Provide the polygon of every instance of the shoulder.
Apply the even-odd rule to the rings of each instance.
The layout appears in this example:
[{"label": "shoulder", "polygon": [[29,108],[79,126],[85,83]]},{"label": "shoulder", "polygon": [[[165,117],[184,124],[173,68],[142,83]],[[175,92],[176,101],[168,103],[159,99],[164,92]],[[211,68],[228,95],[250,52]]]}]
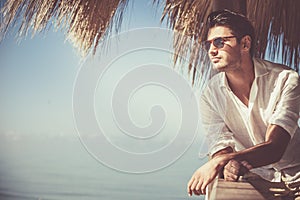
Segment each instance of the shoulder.
[{"label": "shoulder", "polygon": [[256,58],[254,59],[253,59],[255,67],[260,69],[258,69],[258,71],[261,70],[261,71],[265,70],[267,75],[266,78],[270,81],[274,80],[291,84],[299,84],[300,80],[299,75],[297,72],[285,65],[280,64],[271,62],[266,60]]},{"label": "shoulder", "polygon": [[206,87],[205,88],[203,92],[203,95],[206,96],[209,94],[217,92],[221,87],[222,87],[223,83],[224,76],[222,72],[218,72],[220,73],[215,74],[208,82]]},{"label": "shoulder", "polygon": [[224,74],[225,76],[224,72],[220,72],[216,74],[209,80],[208,85],[207,87],[210,88],[217,88],[223,85],[224,79]]},{"label": "shoulder", "polygon": [[207,105],[214,109],[217,109],[217,107],[223,107],[226,105],[222,105],[226,102],[221,100],[224,99],[226,94],[224,79],[227,79],[225,78],[225,74],[224,72],[220,72],[216,74],[208,81],[208,82],[200,97],[200,104],[203,106]]}]

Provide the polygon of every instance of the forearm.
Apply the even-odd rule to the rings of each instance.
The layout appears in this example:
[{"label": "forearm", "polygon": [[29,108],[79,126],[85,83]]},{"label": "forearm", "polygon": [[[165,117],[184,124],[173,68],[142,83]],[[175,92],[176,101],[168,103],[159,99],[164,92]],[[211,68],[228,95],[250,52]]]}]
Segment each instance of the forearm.
[{"label": "forearm", "polygon": [[225,164],[230,160],[235,160],[239,162],[243,161],[247,161],[252,167],[259,167],[267,165],[272,164],[280,160],[285,151],[290,139],[290,135],[281,127],[276,125],[270,125],[266,133],[266,141],[262,143],[246,149],[236,152],[228,152],[231,150],[227,148],[213,155],[213,159],[217,157],[223,157],[217,160],[222,160],[222,164],[225,163]]},{"label": "forearm", "polygon": [[253,168],[259,167],[271,164],[276,162],[280,160],[282,154],[280,153],[276,150],[276,146],[272,144],[269,142],[266,142],[259,144],[244,150],[236,152],[230,153],[228,155],[228,159],[234,159],[238,161],[246,161],[251,164]]},{"label": "forearm", "polygon": [[279,161],[284,153],[290,139],[290,135],[282,128],[280,126],[274,125],[270,125],[268,128],[266,135],[266,141],[262,143],[238,152],[230,153],[228,155],[228,159],[234,159],[238,161],[246,161],[252,165],[252,167],[259,167],[267,165],[272,164]]},{"label": "forearm", "polygon": [[[228,154],[233,152],[233,151],[232,147],[229,146],[215,153],[211,156],[211,159],[215,158],[217,156],[224,154]],[[222,166],[219,171],[219,178],[224,178],[224,173],[223,175],[224,167],[225,166]]]},{"label": "forearm", "polygon": [[212,157],[213,158],[216,156],[224,154],[232,153],[233,151],[233,149],[232,148],[228,146],[228,147],[225,148],[213,154]]},{"label": "forearm", "polygon": [[223,151],[222,153],[214,154],[212,160],[215,160],[217,164],[216,167],[221,174],[223,170],[222,170],[225,165],[231,160],[235,160],[239,162],[246,161],[254,168],[263,166],[277,162],[279,157],[278,155],[274,155],[275,150],[270,143],[265,142],[247,149],[241,151],[235,152],[229,152],[227,153]]}]

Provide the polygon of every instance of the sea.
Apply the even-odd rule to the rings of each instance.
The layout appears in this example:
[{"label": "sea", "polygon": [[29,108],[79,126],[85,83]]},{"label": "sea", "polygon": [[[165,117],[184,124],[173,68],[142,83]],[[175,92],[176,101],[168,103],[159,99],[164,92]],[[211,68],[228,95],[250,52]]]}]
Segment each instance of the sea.
[{"label": "sea", "polygon": [[80,200],[152,200],[159,199],[168,200],[191,199],[204,199],[204,196],[188,196],[186,190],[187,183],[194,171],[206,161],[198,157],[198,149],[197,144],[193,144],[177,161],[165,168],[149,173],[135,174],[122,172],[108,167],[104,165],[90,155],[83,146],[77,136],[54,136],[32,135],[29,134],[22,136],[1,135],[0,146],[0,200],[7,200]]}]

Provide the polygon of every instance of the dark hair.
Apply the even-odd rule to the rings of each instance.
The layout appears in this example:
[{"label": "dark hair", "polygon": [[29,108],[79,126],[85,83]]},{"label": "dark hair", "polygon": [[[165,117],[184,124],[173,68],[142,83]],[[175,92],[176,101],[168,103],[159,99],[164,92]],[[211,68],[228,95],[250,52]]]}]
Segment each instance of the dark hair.
[{"label": "dark hair", "polygon": [[213,12],[208,16],[206,24],[206,36],[207,36],[209,29],[218,26],[223,26],[227,27],[232,30],[233,34],[237,37],[237,41],[240,42],[240,41],[244,36],[249,35],[251,38],[251,45],[250,52],[251,56],[253,56],[255,47],[254,46],[254,37],[255,39],[254,29],[251,23],[244,15],[240,14],[227,10],[219,10],[221,11],[217,11]]}]

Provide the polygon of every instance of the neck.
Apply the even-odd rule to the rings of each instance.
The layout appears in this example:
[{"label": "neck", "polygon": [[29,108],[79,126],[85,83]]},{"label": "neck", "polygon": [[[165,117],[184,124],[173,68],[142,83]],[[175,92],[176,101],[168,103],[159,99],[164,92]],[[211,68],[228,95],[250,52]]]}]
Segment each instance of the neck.
[{"label": "neck", "polygon": [[250,90],[252,84],[255,76],[254,73],[254,66],[251,58],[248,59],[243,61],[243,59],[240,63],[240,67],[238,67],[234,70],[225,72],[228,82],[231,88],[240,87],[244,88],[244,89],[248,88]]},{"label": "neck", "polygon": [[254,80],[254,66],[252,60],[252,59],[248,61],[250,62],[241,62],[241,66],[239,67],[235,70],[225,72],[228,82],[229,86],[235,95],[247,106],[248,106],[250,95],[251,87]]}]

